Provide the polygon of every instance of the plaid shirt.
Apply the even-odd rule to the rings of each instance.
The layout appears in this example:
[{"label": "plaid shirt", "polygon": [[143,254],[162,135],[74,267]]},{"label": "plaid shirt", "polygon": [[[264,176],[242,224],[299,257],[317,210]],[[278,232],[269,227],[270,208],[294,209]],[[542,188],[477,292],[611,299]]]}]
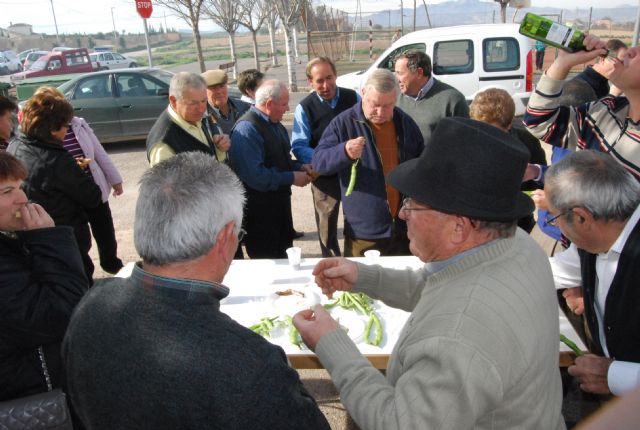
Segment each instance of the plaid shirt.
[{"label": "plaid shirt", "polygon": [[629,103],[626,97],[607,96],[595,102],[587,103],[576,107],[558,106],[558,100],[561,95],[564,82],[550,78],[545,74],[541,78],[528,104],[523,121],[531,133],[543,141],[552,145],[572,150],[589,149],[608,153],[636,177],[640,181],[640,124],[628,119]]},{"label": "plaid shirt", "polygon": [[143,270],[139,262],[135,266],[129,279],[133,285],[140,286],[145,289],[151,290],[160,295],[173,299],[194,302],[210,302],[212,298],[217,301],[219,301],[227,297],[229,293],[229,288],[219,283],[188,279],[172,278],[154,275]]}]

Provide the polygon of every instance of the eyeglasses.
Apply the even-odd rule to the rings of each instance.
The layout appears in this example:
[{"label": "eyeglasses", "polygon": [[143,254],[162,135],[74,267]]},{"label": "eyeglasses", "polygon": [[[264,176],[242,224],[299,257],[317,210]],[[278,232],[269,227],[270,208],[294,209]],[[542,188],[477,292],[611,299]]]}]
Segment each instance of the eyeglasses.
[{"label": "eyeglasses", "polygon": [[562,216],[569,214],[574,208],[569,208],[568,210],[552,217],[550,213],[547,213],[544,220],[544,224],[546,225],[557,226],[558,222],[558,219]]},{"label": "eyeglasses", "polygon": [[407,197],[408,198],[404,198],[402,202],[401,211],[409,212],[412,211],[436,211],[438,210],[432,208],[426,207],[408,207],[408,206],[412,200],[411,198]]},{"label": "eyeglasses", "polygon": [[247,234],[246,230],[245,230],[241,228],[238,233],[238,240],[240,243]]}]

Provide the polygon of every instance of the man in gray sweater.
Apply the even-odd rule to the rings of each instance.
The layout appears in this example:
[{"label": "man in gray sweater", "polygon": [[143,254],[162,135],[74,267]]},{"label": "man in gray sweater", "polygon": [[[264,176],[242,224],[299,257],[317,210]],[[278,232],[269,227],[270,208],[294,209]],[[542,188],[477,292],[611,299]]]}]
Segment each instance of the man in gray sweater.
[{"label": "man in gray sweater", "polygon": [[399,83],[402,94],[399,95],[396,106],[409,115],[418,124],[423,136],[425,145],[429,144],[431,135],[437,124],[442,118],[455,116],[469,118],[469,109],[463,94],[453,87],[432,77],[432,65],[430,57],[424,52],[417,50],[409,50],[395,57],[395,73]]},{"label": "man in gray sweater", "polygon": [[382,300],[388,305],[412,312],[392,351],[385,377],[362,356],[347,334],[321,305],[296,314],[294,321],[306,344],[313,349],[330,374],[348,411],[361,429],[537,429],[558,430],[566,428],[561,414],[562,394],[558,364],[559,338],[558,310],[551,271],[545,253],[526,233],[516,229],[517,219],[533,209],[533,202],[520,191],[520,182],[529,156],[524,146],[505,132],[487,124],[463,118],[446,118],[441,121],[421,156],[397,166],[389,175],[389,182],[406,196],[401,213],[407,224],[411,252],[427,264],[420,270],[395,270],[357,263],[341,258],[324,259],[313,269],[316,282],[329,297],[337,291],[354,290]]},{"label": "man in gray sweater", "polygon": [[314,400],[304,388],[296,372],[288,366],[284,351],[220,312],[220,303],[230,292],[222,283],[244,231],[240,228],[244,201],[242,184],[230,169],[210,156],[195,151],[179,154],[159,163],[143,175],[135,214],[134,237],[136,249],[142,258],[128,278],[112,278],[97,284],[75,309],[63,346],[68,394],[79,419],[86,429],[318,429],[329,430],[329,425]]}]

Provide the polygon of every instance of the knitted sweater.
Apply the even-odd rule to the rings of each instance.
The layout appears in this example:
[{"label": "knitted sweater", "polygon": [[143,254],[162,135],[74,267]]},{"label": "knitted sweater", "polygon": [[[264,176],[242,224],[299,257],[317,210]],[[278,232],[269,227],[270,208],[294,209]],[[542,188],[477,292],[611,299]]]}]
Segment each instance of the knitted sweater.
[{"label": "knitted sweater", "polygon": [[397,101],[396,106],[409,115],[418,125],[423,136],[425,145],[428,145],[432,133],[441,118],[455,116],[469,118],[469,109],[463,94],[451,86],[436,79],[433,86],[427,93],[424,98],[418,100],[400,93]]},{"label": "knitted sweater", "polygon": [[575,107],[559,106],[559,101],[565,81],[552,79],[544,73],[529,101],[523,120],[533,135],[552,145],[572,150],[581,149],[590,149],[608,153],[636,177],[640,179],[640,125],[628,118],[629,103],[626,97],[617,97],[607,96],[597,101],[588,103]]},{"label": "knitted sweater", "polygon": [[379,266],[358,265],[359,275],[355,289],[382,300],[388,305],[412,312],[391,354],[386,377],[370,365],[343,330],[334,330],[321,338],[315,351],[339,390],[342,402],[362,430],[381,429],[565,429],[561,414],[562,394],[558,360],[558,310],[552,275],[547,258],[541,248],[520,229],[514,237],[497,240],[439,271],[432,274],[423,269],[417,271],[384,269]]}]

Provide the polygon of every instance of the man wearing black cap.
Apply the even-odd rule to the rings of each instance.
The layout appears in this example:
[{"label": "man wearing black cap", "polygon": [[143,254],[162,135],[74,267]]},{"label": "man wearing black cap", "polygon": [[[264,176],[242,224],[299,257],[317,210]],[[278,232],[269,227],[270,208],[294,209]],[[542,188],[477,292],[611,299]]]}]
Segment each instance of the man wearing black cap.
[{"label": "man wearing black cap", "polygon": [[474,428],[565,429],[561,413],[562,393],[558,361],[558,310],[551,272],[545,253],[526,233],[516,229],[517,219],[533,210],[533,202],[520,191],[521,176],[527,164],[528,154],[524,146],[506,133],[490,125],[463,118],[446,118],[440,122],[423,154],[396,167],[388,176],[390,183],[405,195],[401,215],[407,224],[411,252],[427,264],[419,271],[385,269],[379,266],[368,266],[341,258],[323,259],[314,269],[315,280],[326,295],[349,290],[362,292],[389,305],[412,312],[390,356],[386,377],[371,366],[348,336],[321,306],[298,313],[293,320],[306,344],[313,349],[339,389],[342,401],[360,428],[409,429],[427,428],[450,429]]}]

